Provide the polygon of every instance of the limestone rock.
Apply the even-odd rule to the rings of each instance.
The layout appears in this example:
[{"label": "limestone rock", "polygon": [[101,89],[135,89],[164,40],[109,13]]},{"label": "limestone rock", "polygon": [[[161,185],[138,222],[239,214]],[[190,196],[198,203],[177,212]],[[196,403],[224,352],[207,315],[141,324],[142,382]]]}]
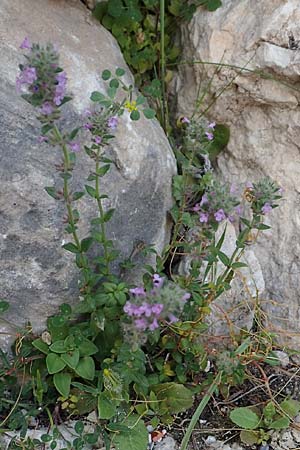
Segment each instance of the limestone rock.
[{"label": "limestone rock", "polygon": [[[183,29],[184,59],[198,61],[193,66],[181,65],[176,84],[178,100],[178,114],[189,115],[193,112],[197,91],[202,94],[208,87],[211,95],[206,96],[206,105],[226,86],[225,90],[208,112],[210,118],[230,127],[231,137],[227,150],[218,157],[218,169],[223,178],[227,181],[243,184],[247,181],[255,181],[264,176],[268,175],[280,184],[285,192],[281,206],[267,217],[267,223],[272,226],[272,230],[263,234],[253,250],[261,266],[266,286],[266,295],[262,298],[267,327],[277,333],[280,342],[299,350],[300,346],[299,320],[300,310],[299,292],[300,288],[300,153],[299,134],[300,130],[299,85],[300,57],[299,43],[300,35],[300,13],[298,0],[271,0],[267,2],[258,2],[254,0],[224,0],[221,6],[214,14],[199,8],[190,24]],[[243,67],[235,70],[227,66],[206,65],[205,61]],[[261,77],[254,71],[264,71],[268,77]],[[208,84],[213,77],[211,88]]]},{"label": "limestone rock", "polygon": [[[95,90],[105,90],[101,80],[101,72],[105,69],[114,70],[118,67],[127,68],[115,40],[98,22],[87,23],[85,19],[86,8],[79,1],[29,0],[2,0],[0,4],[0,48],[1,58],[0,81],[0,170],[1,186],[0,209],[0,250],[1,298],[7,299],[11,305],[8,319],[19,326],[30,320],[35,330],[43,330],[46,317],[56,312],[58,305],[64,302],[74,302],[78,301],[77,282],[77,273],[74,268],[72,255],[61,249],[62,242],[67,239],[62,221],[64,206],[50,198],[44,190],[44,186],[52,186],[57,178],[54,167],[59,157],[52,148],[37,143],[38,125],[33,108],[17,95],[15,88],[15,80],[18,73],[18,65],[22,60],[22,52],[18,47],[26,35],[31,42],[54,43],[59,48],[62,66],[67,71],[69,91],[74,95],[74,100],[67,110],[66,125],[72,129],[81,119],[81,113],[89,104],[90,93]],[[107,177],[103,178],[103,192],[109,195],[108,207],[116,207],[116,212],[108,228],[110,238],[114,240],[123,257],[128,257],[136,238],[161,249],[169,239],[169,225],[167,221],[167,211],[171,205],[171,179],[176,170],[175,160],[167,140],[158,122],[144,119],[132,124],[126,114],[120,124],[116,139],[112,145],[112,158],[116,163]],[[82,238],[87,231],[89,220],[95,213],[95,205],[84,197],[78,204],[83,219]],[[86,157],[80,153],[76,176],[79,187],[83,187],[88,170]],[[1,331],[14,334],[16,329],[1,324]],[[132,77],[127,69],[126,83],[132,83]]]}]

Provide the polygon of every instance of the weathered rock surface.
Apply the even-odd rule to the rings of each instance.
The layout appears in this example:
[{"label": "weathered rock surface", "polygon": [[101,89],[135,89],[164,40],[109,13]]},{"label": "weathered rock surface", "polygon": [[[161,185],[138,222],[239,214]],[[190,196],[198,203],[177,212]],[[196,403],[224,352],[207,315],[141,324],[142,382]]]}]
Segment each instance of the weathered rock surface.
[{"label": "weathered rock surface", "polygon": [[[74,96],[74,100],[68,110],[66,121],[71,130],[80,119],[82,111],[89,105],[89,96],[92,91],[105,89],[101,82],[101,70],[126,66],[115,40],[98,22],[86,21],[87,10],[79,1],[29,0],[2,0],[0,4],[0,51],[1,57],[0,80],[0,171],[1,185],[0,208],[0,251],[1,297],[12,303],[8,319],[21,326],[29,319],[36,330],[43,330],[45,318],[54,313],[59,303],[76,301],[78,297],[77,288],[77,275],[73,266],[73,257],[60,248],[63,240],[67,238],[62,221],[64,207],[46,194],[43,187],[53,185],[58,178],[53,166],[59,157],[52,148],[37,143],[38,125],[33,108],[16,94],[15,81],[22,56],[19,46],[25,36],[29,37],[31,42],[53,42],[58,46],[61,56],[61,64],[68,74],[69,90]],[[120,124],[112,150],[116,165],[104,180],[103,191],[109,195],[109,206],[117,208],[113,220],[109,224],[109,236],[114,239],[123,256],[128,257],[136,238],[161,249],[170,236],[166,216],[171,204],[171,179],[176,170],[173,154],[166,138],[158,122],[144,119],[132,124],[125,116]],[[79,207],[83,220],[83,235],[87,229],[88,218],[94,215],[95,206],[84,197]],[[85,180],[83,176],[89,174],[86,159],[83,154],[79,156],[78,168],[75,177],[82,188]],[[1,332],[14,333],[14,329],[9,330],[1,323]],[[127,70],[127,83],[132,82],[132,77]]]},{"label": "weathered rock surface", "polygon": [[231,137],[227,150],[218,157],[218,168],[224,179],[244,184],[247,180],[255,180],[268,175],[279,183],[285,191],[285,199],[278,210],[273,211],[266,220],[273,227],[270,232],[265,233],[253,250],[261,265],[267,290],[262,303],[266,316],[267,326],[278,334],[281,342],[298,349],[300,345],[299,321],[300,309],[299,291],[300,287],[300,149],[299,138],[300,126],[299,89],[300,55],[299,45],[300,31],[300,13],[298,0],[274,0],[266,2],[230,0],[223,0],[223,6],[213,13],[202,10],[197,11],[191,23],[183,30],[184,58],[188,61],[193,60],[235,65],[252,70],[263,71],[277,80],[267,79],[247,70],[234,70],[228,67],[218,67],[204,64],[182,65],[176,84],[178,96],[178,112],[188,116],[193,110],[198,89],[202,92],[207,88],[209,80],[213,77],[210,93],[218,95],[223,88],[228,86],[209,111],[211,118],[230,127]]}]

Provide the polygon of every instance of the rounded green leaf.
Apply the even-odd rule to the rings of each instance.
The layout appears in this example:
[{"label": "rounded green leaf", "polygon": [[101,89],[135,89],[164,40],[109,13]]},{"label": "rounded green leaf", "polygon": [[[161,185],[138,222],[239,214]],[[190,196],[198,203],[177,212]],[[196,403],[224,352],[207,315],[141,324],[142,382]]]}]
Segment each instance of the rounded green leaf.
[{"label": "rounded green leaf", "polygon": [[64,369],[66,365],[64,361],[62,360],[60,356],[55,353],[49,353],[46,358],[46,363],[49,374],[54,374]]},{"label": "rounded green leaf", "polygon": [[153,119],[155,116],[155,111],[153,109],[149,108],[143,110],[144,116],[148,119]]},{"label": "rounded green leaf", "polygon": [[131,415],[122,423],[130,428],[129,429],[116,433],[113,441],[115,446],[117,450],[143,450],[147,448],[148,440],[148,432],[142,420],[139,420],[139,416],[135,415]]},{"label": "rounded green leaf", "polygon": [[70,390],[71,380],[71,376],[69,373],[63,372],[59,372],[61,373],[56,373],[53,378],[54,385],[57,390],[63,397],[67,398],[69,396]]},{"label": "rounded green leaf", "polygon": [[112,88],[116,88],[116,90],[119,86],[119,81],[117,79],[114,78],[110,81],[109,86]]},{"label": "rounded green leaf", "polygon": [[131,120],[135,120],[133,121],[139,120],[140,116],[140,115],[139,111],[135,110],[131,112],[130,116]]},{"label": "rounded green leaf", "polygon": [[71,369],[75,369],[78,364],[79,360],[79,351],[78,349],[74,349],[62,354],[61,357],[61,358]]},{"label": "rounded green leaf", "polygon": [[93,380],[95,376],[95,365],[94,360],[90,356],[86,356],[86,357],[81,358],[76,368],[75,367],[75,372],[81,377],[88,380]]},{"label": "rounded green leaf", "polygon": [[98,396],[98,410],[99,418],[102,419],[109,419],[111,418],[115,415],[116,411],[116,404],[109,398],[108,397],[105,392],[101,392]]},{"label": "rounded green leaf", "polygon": [[125,70],[121,68],[117,68],[115,72],[116,76],[120,77],[124,75],[125,74]]},{"label": "rounded green leaf", "polygon": [[244,430],[240,432],[240,438],[242,442],[248,445],[253,445],[260,442],[259,441],[260,434],[258,431]]},{"label": "rounded green leaf", "polygon": [[104,70],[102,73],[102,78],[103,80],[107,80],[110,79],[111,75],[111,72],[108,70]]},{"label": "rounded green leaf", "polygon": [[271,428],[269,429],[285,429],[289,427],[290,423],[290,421],[288,417],[283,417],[283,416],[278,419],[270,423],[269,427]]},{"label": "rounded green leaf", "polygon": [[92,92],[92,93],[90,97],[91,101],[96,102],[102,101],[105,97],[103,94],[97,91],[96,91]]},{"label": "rounded green leaf", "polygon": [[98,352],[99,350],[97,346],[92,342],[87,339],[82,339],[82,340],[78,346],[78,348],[80,352],[80,356],[90,356]]},{"label": "rounded green leaf", "polygon": [[67,349],[65,345],[64,340],[59,340],[55,342],[50,346],[50,350],[55,353],[64,353],[68,350]]},{"label": "rounded green leaf", "polygon": [[77,421],[74,428],[77,434],[82,434],[82,433],[84,430],[84,425],[82,421],[78,421],[78,423]]},{"label": "rounded green leaf", "polygon": [[256,428],[258,427],[260,423],[260,419],[257,414],[253,412],[250,408],[245,407],[241,407],[239,408],[235,408],[230,414],[230,419],[237,425],[242,428],[251,430]]}]

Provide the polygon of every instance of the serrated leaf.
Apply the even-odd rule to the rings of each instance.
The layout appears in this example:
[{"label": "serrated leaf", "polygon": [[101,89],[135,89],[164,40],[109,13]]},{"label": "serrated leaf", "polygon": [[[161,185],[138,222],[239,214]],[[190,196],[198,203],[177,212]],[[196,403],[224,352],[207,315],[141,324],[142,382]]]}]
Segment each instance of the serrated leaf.
[{"label": "serrated leaf", "polygon": [[63,372],[59,372],[61,373],[56,373],[53,378],[53,382],[58,392],[64,397],[68,398],[70,392],[71,376],[69,373]]},{"label": "serrated leaf", "polygon": [[256,413],[255,413],[250,409],[246,407],[238,407],[240,408],[235,408],[230,414],[230,418],[234,423],[240,427],[245,429],[252,430],[258,427],[260,423],[260,419]]},{"label": "serrated leaf", "polygon": [[49,353],[46,358],[46,363],[49,374],[52,374],[57,373],[61,371],[65,368],[66,364],[64,362],[60,357],[60,356],[55,353]]},{"label": "serrated leaf", "polygon": [[148,432],[143,422],[139,420],[139,416],[135,415],[131,415],[122,423],[127,427],[129,427],[129,430],[117,432],[113,440],[115,446],[117,450],[146,450],[148,443]]},{"label": "serrated leaf", "polygon": [[88,380],[92,381],[94,379],[95,375],[95,365],[94,360],[90,356],[86,356],[86,357],[81,358],[76,368],[75,367],[75,372],[81,377]]}]

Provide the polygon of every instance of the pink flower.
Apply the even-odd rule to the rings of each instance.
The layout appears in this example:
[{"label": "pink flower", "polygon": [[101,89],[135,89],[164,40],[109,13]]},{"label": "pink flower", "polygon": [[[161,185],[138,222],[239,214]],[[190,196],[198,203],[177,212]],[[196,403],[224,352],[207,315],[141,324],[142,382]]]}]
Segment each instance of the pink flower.
[{"label": "pink flower", "polygon": [[152,311],[155,315],[159,316],[161,313],[164,307],[164,305],[162,304],[154,304],[156,305],[152,305]]},{"label": "pink flower", "polygon": [[214,139],[214,135],[210,132],[205,132],[205,134],[208,140],[211,141]]},{"label": "pink flower", "polygon": [[149,328],[150,331],[153,331],[159,327],[159,326],[158,322],[156,318],[155,317],[152,323],[150,323]]},{"label": "pink flower", "polygon": [[147,323],[145,319],[143,318],[139,319],[136,319],[134,322],[137,329],[142,330],[146,330],[147,326]]},{"label": "pink flower", "polygon": [[81,150],[79,141],[72,141],[74,142],[70,142],[69,145],[72,151],[75,152],[79,152]]},{"label": "pink flower", "polygon": [[220,222],[226,218],[226,216],[223,209],[219,209],[216,213],[214,213],[215,220],[218,222]]},{"label": "pink flower", "polygon": [[99,145],[101,143],[102,139],[100,136],[95,136],[94,138],[94,142]]},{"label": "pink flower", "polygon": [[31,49],[31,45],[28,37],[25,37],[23,41],[20,46],[21,49]]},{"label": "pink flower", "polygon": [[215,128],[216,124],[216,122],[211,122],[210,124],[209,122],[208,128],[213,129]]},{"label": "pink flower", "polygon": [[180,121],[181,121],[181,123],[189,124],[190,122],[190,120],[186,117],[182,117]]},{"label": "pink flower", "polygon": [[164,278],[159,276],[158,274],[154,274],[153,277],[153,283],[156,288],[160,288],[163,284],[164,280]]},{"label": "pink flower", "polygon": [[190,299],[191,295],[190,293],[185,293],[181,299],[184,303],[185,302],[189,299]]},{"label": "pink flower", "polygon": [[40,110],[40,112],[44,115],[48,115],[52,114],[53,110],[53,107],[50,102],[45,102],[42,106]]},{"label": "pink flower", "polygon": [[204,212],[200,212],[199,219],[200,222],[203,223],[207,223],[209,218],[209,214]]},{"label": "pink flower", "polygon": [[272,207],[270,203],[266,202],[262,208],[261,210],[263,214],[267,214],[272,211]]},{"label": "pink flower", "polygon": [[133,288],[129,290],[130,292],[131,293],[138,296],[141,295],[139,296],[144,296],[146,293],[143,287],[135,287],[137,288]]},{"label": "pink flower", "polygon": [[202,197],[200,204],[200,208],[201,207],[205,204],[208,203],[208,199],[207,194],[204,194]]},{"label": "pink flower", "polygon": [[200,204],[198,203],[196,204],[195,205],[192,209],[194,212],[199,212],[200,210]]},{"label": "pink flower", "polygon": [[109,128],[112,130],[115,130],[116,129],[118,124],[118,120],[117,116],[113,116],[109,118],[107,123]]}]

